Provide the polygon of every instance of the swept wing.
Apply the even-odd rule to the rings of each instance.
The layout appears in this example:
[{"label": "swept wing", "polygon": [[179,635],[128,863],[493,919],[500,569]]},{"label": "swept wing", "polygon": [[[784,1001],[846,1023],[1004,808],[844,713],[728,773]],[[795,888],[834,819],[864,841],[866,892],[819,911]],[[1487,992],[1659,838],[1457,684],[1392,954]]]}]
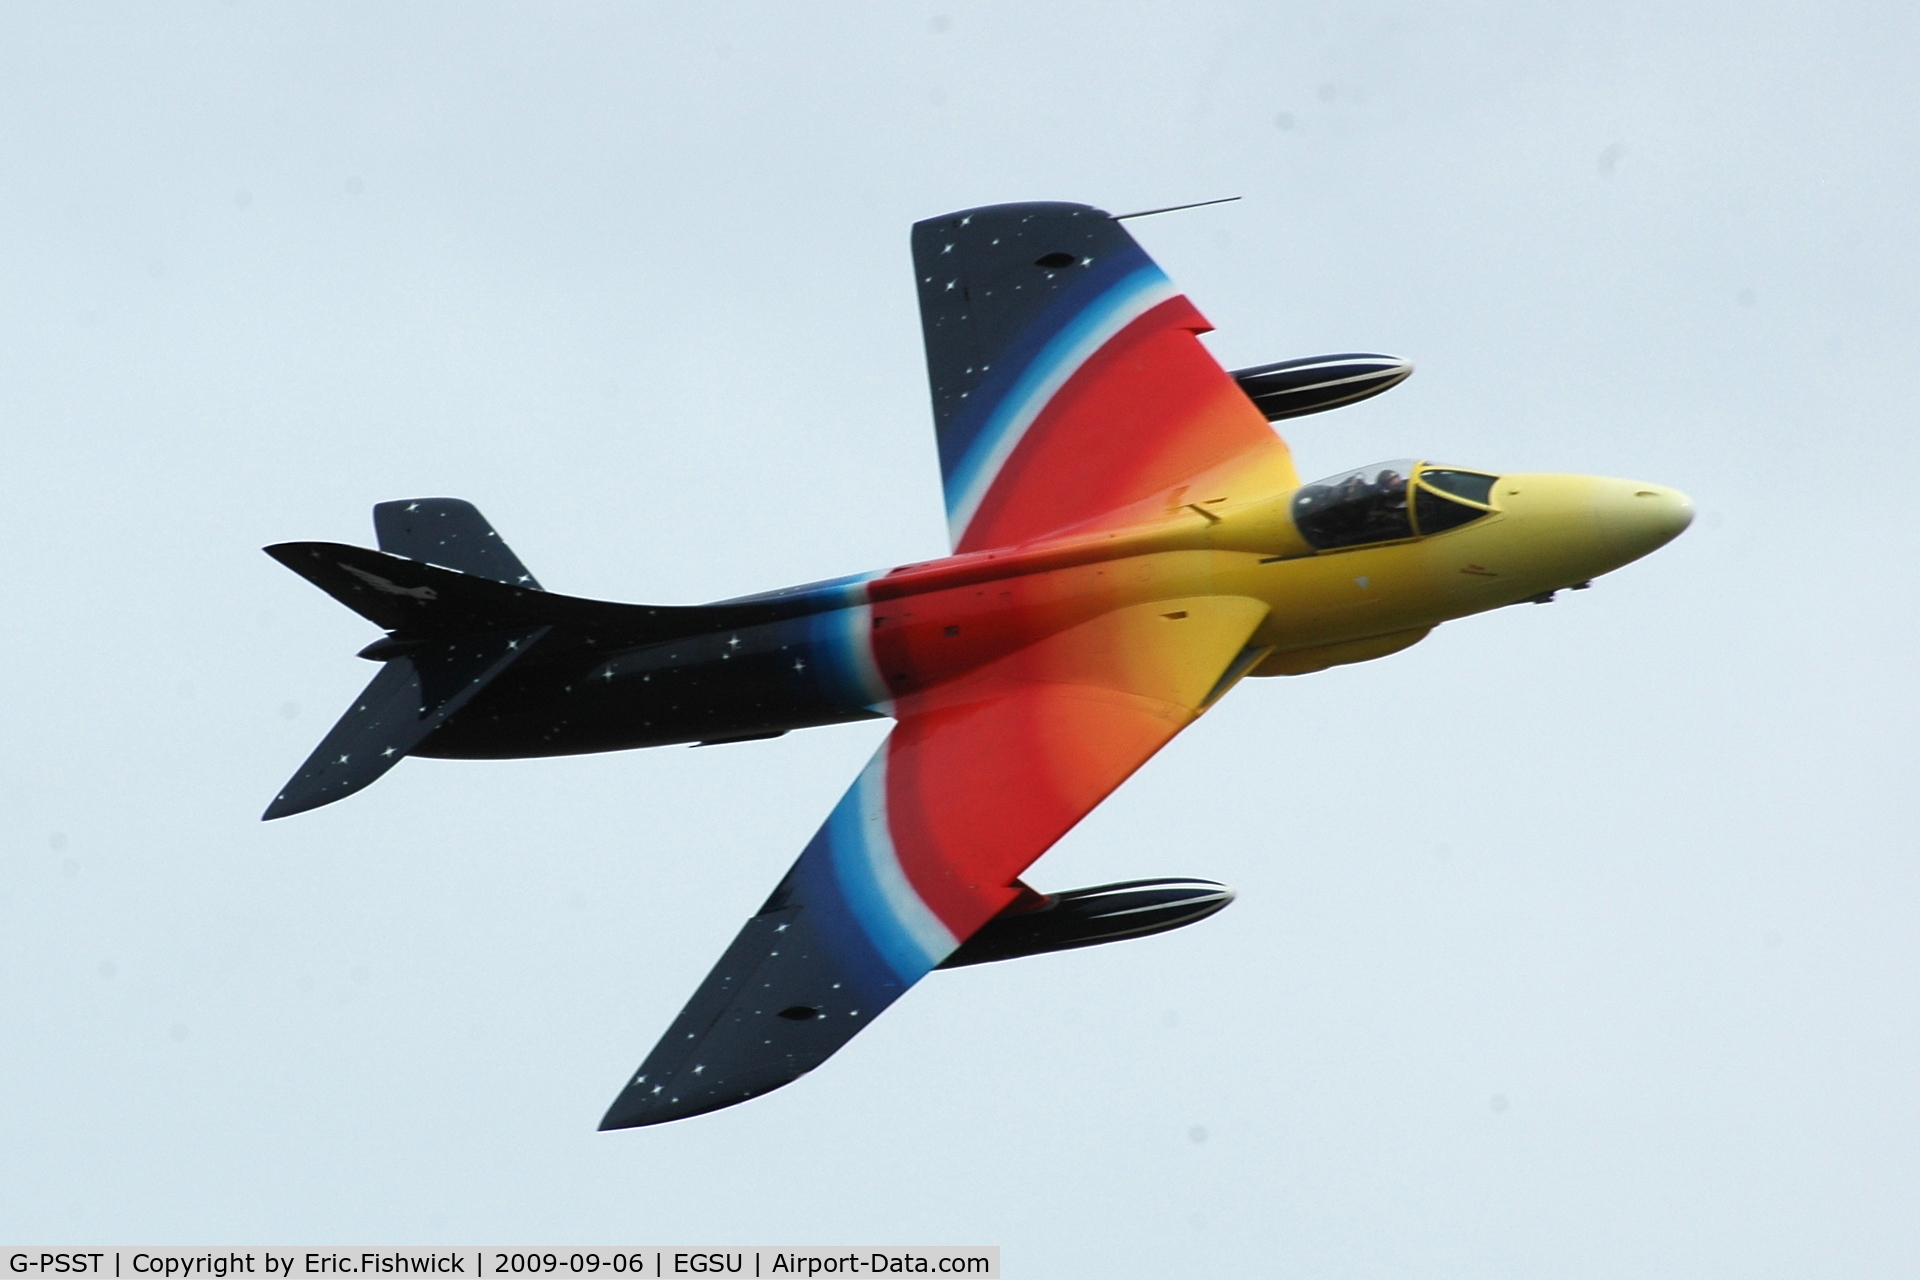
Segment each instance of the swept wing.
[{"label": "swept wing", "polygon": [[1297,484],[1289,452],[1248,397],[1197,340],[1212,327],[1113,217],[1088,205],[1026,202],[961,211],[915,224],[912,245],[951,541],[957,553],[1013,545],[1071,528],[1132,523],[1158,500],[1173,505],[1231,495],[1198,489],[1283,491]]},{"label": "swept wing", "polygon": [[944,686],[899,700],[893,732],[618,1097],[600,1126],[611,1129],[655,1124],[725,1107],[781,1086],[820,1064],[1022,893],[1019,874],[1205,708],[1258,658],[1245,647],[1268,607],[1249,598],[1214,596],[1127,606],[1056,634]]}]

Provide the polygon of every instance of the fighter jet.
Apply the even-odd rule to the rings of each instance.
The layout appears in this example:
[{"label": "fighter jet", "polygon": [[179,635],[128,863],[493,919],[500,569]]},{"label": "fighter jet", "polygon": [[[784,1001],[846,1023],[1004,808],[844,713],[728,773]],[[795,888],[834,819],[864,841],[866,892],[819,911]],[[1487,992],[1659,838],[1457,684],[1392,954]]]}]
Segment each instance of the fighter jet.
[{"label": "fighter jet", "polygon": [[1247,678],[1298,675],[1403,651],[1446,621],[1575,589],[1666,544],[1690,523],[1688,498],[1660,484],[1568,474],[1522,474],[1416,459],[1374,464],[1304,486],[1272,422],[1353,402],[1388,389],[1412,372],[1398,357],[1348,353],[1227,372],[1198,338],[1211,327],[1111,214],[1077,203],[1020,203],[970,209],[916,223],[911,237],[952,553],[939,559],[692,607],[609,603],[545,591],[471,504],[441,497],[375,506],[378,551],[318,541],[277,544],[266,552],[387,632],[360,652],[381,671],[264,813],[270,820],[328,804],[368,785],[404,757],[529,757],[767,738],[807,727],[886,716],[895,722],[886,740],[612,1103],[601,1129],[648,1126],[717,1110],[774,1090],[820,1065],[932,970],[1160,933],[1220,910],[1232,893],[1208,880],[1139,881],[1048,895],[1023,882],[1028,867],[1158,750]]}]

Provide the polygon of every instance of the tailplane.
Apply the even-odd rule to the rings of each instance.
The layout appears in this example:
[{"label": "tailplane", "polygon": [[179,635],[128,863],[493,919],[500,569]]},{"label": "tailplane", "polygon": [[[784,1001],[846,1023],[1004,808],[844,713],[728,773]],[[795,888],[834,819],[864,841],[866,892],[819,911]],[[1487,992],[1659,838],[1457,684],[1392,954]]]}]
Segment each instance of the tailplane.
[{"label": "tailplane", "polygon": [[535,587],[523,587],[381,551],[325,542],[282,543],[265,548],[266,553],[352,610],[391,633],[411,639],[469,634],[534,625],[544,619],[546,593]]},{"label": "tailplane", "polygon": [[434,498],[379,503],[373,511],[380,552],[325,543],[280,544],[267,553],[390,633],[361,654],[385,665],[265,811],[263,821],[314,809],[365,788],[392,767],[548,632],[528,599],[543,594],[533,576],[472,504],[456,499]]},{"label": "tailplane", "polygon": [[263,814],[264,821],[314,809],[359,791],[380,777],[538,641],[548,628],[535,628],[460,639],[392,656]]},{"label": "tailplane", "polygon": [[269,555],[387,632],[359,655],[386,665],[262,815],[269,820],[318,807],[362,789],[383,774],[538,643],[544,651],[635,646],[753,625],[789,615],[793,605],[777,601],[747,601],[705,606],[645,606],[597,601],[547,592],[471,503],[435,497],[382,503],[373,508],[379,551],[327,542],[282,543],[264,548]]}]

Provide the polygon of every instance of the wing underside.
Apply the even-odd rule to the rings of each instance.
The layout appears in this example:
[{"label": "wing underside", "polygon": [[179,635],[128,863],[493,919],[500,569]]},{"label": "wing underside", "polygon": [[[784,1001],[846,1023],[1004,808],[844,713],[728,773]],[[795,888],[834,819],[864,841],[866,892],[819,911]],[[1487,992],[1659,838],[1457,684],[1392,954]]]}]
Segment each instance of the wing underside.
[{"label": "wing underside", "polygon": [[785,1084],[821,1063],[1021,894],[1020,873],[1217,697],[1224,683],[1247,668],[1245,647],[1267,606],[1242,597],[1205,597],[1122,608],[1057,634],[945,687],[910,697],[895,708],[899,723],[758,913],[753,916],[609,1110],[603,1130],[655,1124],[725,1107]]},{"label": "wing underside", "polygon": [[[1267,607],[1248,598],[1209,596],[1125,606],[1076,623],[943,685],[894,696],[895,729],[613,1104],[601,1128],[645,1126],[718,1109],[779,1087],[818,1065],[1022,894],[1021,873],[1253,664],[1247,646]],[[1197,484],[1210,500],[1297,485],[1289,453],[1260,411],[1197,340],[1209,325],[1111,216],[1084,205],[1026,204],[973,209],[916,224],[912,241],[952,544],[962,553],[1151,518]]]},{"label": "wing underside", "polygon": [[1033,202],[968,210],[915,224],[913,252],[952,545],[961,552],[1011,545],[1067,529],[1130,519],[1129,510],[1205,475],[1213,485],[1280,491],[1298,484],[1288,451],[1262,413],[1197,340],[1211,326],[1112,216],[1084,205]]}]

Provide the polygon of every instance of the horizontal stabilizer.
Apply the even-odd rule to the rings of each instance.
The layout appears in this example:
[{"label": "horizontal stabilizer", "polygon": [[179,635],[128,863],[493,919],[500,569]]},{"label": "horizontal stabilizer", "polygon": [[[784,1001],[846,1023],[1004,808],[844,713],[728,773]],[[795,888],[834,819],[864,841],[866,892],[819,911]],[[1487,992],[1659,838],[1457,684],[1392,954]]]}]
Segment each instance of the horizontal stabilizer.
[{"label": "horizontal stabilizer", "polygon": [[389,631],[434,635],[471,634],[519,628],[543,622],[539,605],[545,593],[380,552],[340,544],[303,542],[278,544],[264,548],[268,554],[362,616]]},{"label": "horizontal stabilizer", "polygon": [[464,636],[552,625],[586,633],[600,642],[644,643],[718,631],[787,616],[793,607],[774,603],[697,606],[647,606],[589,600],[541,591],[378,551],[327,542],[295,542],[268,546],[265,552],[373,623],[407,638]]},{"label": "horizontal stabilizer", "polygon": [[541,586],[473,504],[448,497],[390,501],[374,506],[373,513],[379,548],[383,552],[538,591]]},{"label": "horizontal stabilizer", "polygon": [[263,814],[265,821],[320,807],[360,790],[380,777],[545,634],[544,627],[471,637],[391,658]]}]

